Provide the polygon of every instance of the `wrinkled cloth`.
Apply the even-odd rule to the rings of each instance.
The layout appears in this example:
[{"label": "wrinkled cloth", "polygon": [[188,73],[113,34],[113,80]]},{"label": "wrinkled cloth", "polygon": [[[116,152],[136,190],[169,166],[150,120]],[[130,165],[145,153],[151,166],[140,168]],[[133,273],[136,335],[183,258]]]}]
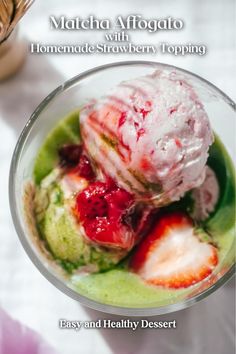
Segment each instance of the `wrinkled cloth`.
[{"label": "wrinkled cloth", "polygon": [[0,354],[57,354],[43,339],[43,338],[34,331],[15,320],[10,317],[4,310],[0,309]]}]

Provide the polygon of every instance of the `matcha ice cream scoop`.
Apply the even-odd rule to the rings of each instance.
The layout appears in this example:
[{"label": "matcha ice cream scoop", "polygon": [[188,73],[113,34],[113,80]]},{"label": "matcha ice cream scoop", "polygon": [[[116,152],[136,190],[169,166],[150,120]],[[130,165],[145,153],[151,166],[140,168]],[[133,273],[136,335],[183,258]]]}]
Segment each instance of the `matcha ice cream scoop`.
[{"label": "matcha ice cream scoop", "polygon": [[116,264],[126,255],[126,251],[118,249],[107,249],[98,245],[88,242],[85,231],[79,220],[75,216],[72,209],[73,205],[73,194],[75,189],[78,191],[86,186],[87,180],[71,175],[63,175],[60,169],[56,168],[46,177],[42,180],[36,191],[34,203],[35,203],[35,215],[40,233],[44,238],[51,252],[60,264],[69,272],[78,268],[87,272],[94,272],[108,269]]}]

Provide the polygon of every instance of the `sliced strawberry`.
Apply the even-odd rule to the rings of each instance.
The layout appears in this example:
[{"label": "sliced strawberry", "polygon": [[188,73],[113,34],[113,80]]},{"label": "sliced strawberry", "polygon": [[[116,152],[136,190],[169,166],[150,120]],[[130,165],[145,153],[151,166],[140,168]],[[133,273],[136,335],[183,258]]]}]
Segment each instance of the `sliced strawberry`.
[{"label": "sliced strawberry", "polygon": [[174,213],[160,216],[155,226],[147,237],[145,237],[139,245],[131,261],[131,267],[133,271],[137,273],[146,281],[151,284],[172,288],[186,288],[204,279],[211,273],[218,262],[217,249],[210,244],[201,242],[194,231],[192,220],[183,213],[176,212]]},{"label": "sliced strawberry", "polygon": [[96,182],[92,183],[85,189],[77,195],[76,202],[76,212],[85,229],[87,237],[92,241],[105,246],[119,247],[125,249],[129,249],[133,246],[135,239],[135,234],[131,227],[123,222],[122,216],[133,201],[133,195],[118,187],[115,183],[108,180],[108,182]]}]

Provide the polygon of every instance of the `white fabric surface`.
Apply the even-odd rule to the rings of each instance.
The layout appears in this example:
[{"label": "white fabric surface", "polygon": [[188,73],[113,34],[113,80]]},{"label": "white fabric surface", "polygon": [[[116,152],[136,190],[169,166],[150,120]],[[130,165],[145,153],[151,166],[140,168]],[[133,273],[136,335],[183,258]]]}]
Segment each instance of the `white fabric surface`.
[{"label": "white fabric surface", "polygon": [[234,281],[230,282],[208,298],[190,308],[177,313],[161,316],[157,319],[177,319],[177,329],[169,330],[139,330],[135,332],[131,330],[82,330],[78,332],[58,329],[59,318],[86,320],[100,318],[117,318],[85,308],[63,294],[47,281],[32,264],[19,242],[11,218],[8,203],[8,177],[11,155],[20,132],[33,110],[48,93],[65,80],[89,68],[102,64],[114,61],[138,59],[147,59],[170,63],[192,71],[208,79],[235,100],[235,36],[233,28],[235,21],[235,1],[208,0],[162,1],[121,0],[116,2],[107,0],[65,1],[61,0],[41,1],[37,0],[22,22],[22,31],[31,41],[54,44],[101,40],[102,36],[101,32],[72,32],[50,31],[48,18],[50,14],[73,16],[86,16],[92,13],[100,18],[113,17],[122,14],[140,13],[147,18],[171,16],[185,20],[185,28],[180,31],[172,31],[150,35],[145,32],[132,32],[132,39],[136,42],[153,42],[166,41],[170,43],[205,43],[208,47],[208,52],[203,58],[196,55],[181,57],[159,55],[155,56],[147,55],[100,55],[94,56],[50,55],[44,56],[30,55],[22,71],[13,78],[0,85],[0,134],[1,138],[0,151],[0,234],[1,238],[0,257],[0,305],[13,316],[42,334],[57,351],[64,354],[107,354],[111,353],[120,354],[146,353],[169,354],[176,353],[191,354],[234,354],[234,319],[235,311],[234,300],[235,294]]}]

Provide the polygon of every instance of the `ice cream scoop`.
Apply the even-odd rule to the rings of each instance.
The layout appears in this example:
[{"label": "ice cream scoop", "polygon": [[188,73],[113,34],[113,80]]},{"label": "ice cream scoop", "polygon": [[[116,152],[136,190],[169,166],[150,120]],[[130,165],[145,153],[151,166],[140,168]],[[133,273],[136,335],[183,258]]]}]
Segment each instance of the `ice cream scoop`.
[{"label": "ice cream scoop", "polygon": [[135,194],[136,198],[141,200],[150,199],[158,206],[165,205],[180,198],[187,191],[198,186],[203,182],[205,175],[205,167],[208,155],[208,149],[213,140],[213,136],[208,117],[193,87],[185,80],[174,72],[158,70],[151,75],[142,77],[128,81],[122,82],[105,96],[98,100],[89,102],[82,110],[80,116],[81,132],[85,148],[102,175],[108,175],[114,179],[118,185]]}]

